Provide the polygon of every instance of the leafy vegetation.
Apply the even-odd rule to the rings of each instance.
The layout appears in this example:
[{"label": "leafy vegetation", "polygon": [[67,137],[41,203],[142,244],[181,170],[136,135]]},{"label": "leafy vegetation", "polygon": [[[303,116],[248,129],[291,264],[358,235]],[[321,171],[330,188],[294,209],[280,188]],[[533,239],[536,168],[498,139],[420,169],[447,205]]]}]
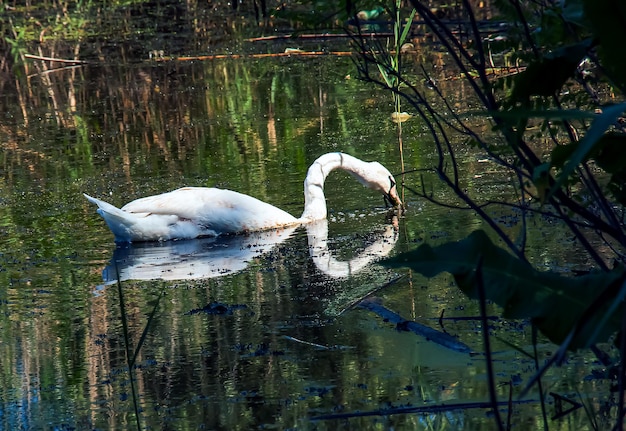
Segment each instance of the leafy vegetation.
[{"label": "leafy vegetation", "polygon": [[[619,267],[609,272],[595,272],[572,278],[553,272],[536,270],[528,263],[513,256],[503,249],[493,244],[483,230],[477,230],[461,241],[449,243],[433,248],[427,244],[388,261],[387,265],[394,267],[408,266],[415,271],[429,277],[445,272],[451,273],[460,289],[471,298],[480,299],[480,289],[485,290],[485,295],[502,307],[504,318],[529,318],[548,338],[557,343],[564,343],[573,327],[577,329],[568,341],[568,347],[575,349],[590,346],[598,340],[605,340],[620,329],[622,311],[620,305],[626,292],[623,285],[624,268]],[[588,304],[597,304],[591,310]]]},{"label": "leafy vegetation", "polygon": [[147,0],[115,0],[111,1],[95,0],[72,2],[52,0],[43,2],[8,2],[0,11],[0,50],[10,52],[16,66],[27,62],[23,54],[65,58],[72,57],[86,60],[103,59],[110,55],[129,57],[134,60],[147,59],[150,53],[160,57],[177,54],[194,46],[202,46],[203,53],[224,41],[236,41],[243,33],[243,28],[252,28],[235,12],[240,12],[244,16],[254,16],[253,6],[251,2],[246,3],[218,1],[209,3],[195,0],[183,4],[174,0],[153,1]]},{"label": "leafy vegetation", "polygon": [[[576,0],[564,2],[537,2],[510,0],[496,1],[493,9],[481,9],[464,0],[456,8],[438,9],[416,0],[409,3],[416,11],[421,40],[434,39],[447,64],[442,74],[430,62],[435,56],[422,53],[417,66],[422,78],[393,67],[394,54],[386,52],[387,60],[381,61],[380,47],[354,32],[354,40],[361,59],[359,66],[361,78],[386,88],[405,99],[426,126],[438,157],[435,165],[422,170],[415,193],[430,202],[477,213],[489,227],[489,232],[476,231],[464,240],[432,248],[428,244],[386,262],[391,267],[405,266],[430,278],[444,271],[453,275],[458,286],[470,297],[491,300],[502,306],[506,317],[530,319],[539,330],[561,346],[561,359],[565,350],[591,347],[605,360],[594,343],[610,341],[623,327],[626,248],[624,224],[626,195],[626,159],[622,156],[626,133],[623,120],[626,62],[617,45],[623,38],[626,6],[609,1]],[[578,273],[557,273],[535,268],[527,255],[529,223],[537,217],[566,225],[581,251],[587,254],[588,268]],[[488,201],[466,184],[457,155],[459,142],[472,143],[492,165],[510,179],[512,201]],[[429,182],[441,180],[456,194],[457,202],[444,201],[430,191]],[[516,230],[498,223],[495,210],[506,207],[519,222]],[[460,102],[446,83],[451,80],[463,82],[465,100]],[[492,133],[476,127],[476,118],[484,118]],[[624,415],[622,391],[620,393],[618,425]],[[626,346],[616,338],[622,359],[626,356]],[[620,371],[618,379],[622,388],[624,377]],[[495,243],[488,238],[495,235],[500,240]]]},{"label": "leafy vegetation", "polygon": [[[466,118],[468,113],[453,108],[452,95],[448,95],[425,63],[421,65],[424,81],[433,87],[420,86],[392,67],[393,63],[381,62],[364,39],[356,38],[361,55],[360,71],[363,79],[385,86],[405,98],[426,124],[438,155],[437,165],[425,170],[419,196],[430,201],[476,211],[483,218],[520,263],[526,264],[526,230],[522,229],[515,237],[491,216],[491,208],[500,205],[514,208],[524,227],[529,217],[537,214],[565,223],[588,255],[591,264],[602,271],[608,271],[612,261],[621,266],[624,261],[623,249],[626,244],[622,222],[624,215],[621,205],[626,164],[619,155],[624,133],[619,119],[626,105],[614,102],[614,94],[620,90],[619,78],[613,79],[611,71],[619,68],[620,64],[605,66],[597,55],[603,47],[601,38],[593,32],[593,27],[574,23],[560,6],[502,2],[499,6],[505,12],[507,25],[506,40],[496,53],[490,51],[489,30],[482,30],[475,10],[466,2],[462,11],[470,16],[462,32],[452,32],[448,23],[420,2],[413,3],[429,34],[437,37],[458,74],[472,91],[471,103],[480,102],[483,108],[470,113],[488,118],[495,134],[476,132]],[[472,195],[461,181],[460,167],[457,163],[455,143],[463,140],[472,143],[512,178],[511,186],[517,194],[517,202],[482,201],[480,196]],[[458,203],[441,202],[427,189],[428,173],[433,173],[450,187],[459,199]],[[523,60],[528,66],[502,77],[493,74],[496,56],[504,59],[506,51],[512,51],[516,60]],[[568,24],[568,32],[557,43],[545,35],[541,22],[554,14]],[[372,65],[403,82],[404,86],[390,85],[388,79],[379,79],[372,71]],[[579,7],[594,10],[592,2],[580,2]],[[591,73],[582,69],[590,64],[594,64]],[[497,67],[502,72],[506,65]]]}]

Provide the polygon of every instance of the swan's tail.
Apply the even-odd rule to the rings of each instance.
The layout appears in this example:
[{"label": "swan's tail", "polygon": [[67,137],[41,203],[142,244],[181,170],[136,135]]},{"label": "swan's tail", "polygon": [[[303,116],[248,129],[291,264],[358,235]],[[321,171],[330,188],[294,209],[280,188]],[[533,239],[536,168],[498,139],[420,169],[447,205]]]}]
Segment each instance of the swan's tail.
[{"label": "swan's tail", "polygon": [[131,233],[133,225],[135,225],[137,221],[137,217],[130,213],[124,211],[104,201],[92,197],[84,193],[85,198],[90,202],[97,205],[98,207],[97,213],[101,215],[115,236],[115,240],[118,242],[127,242],[131,240]]}]

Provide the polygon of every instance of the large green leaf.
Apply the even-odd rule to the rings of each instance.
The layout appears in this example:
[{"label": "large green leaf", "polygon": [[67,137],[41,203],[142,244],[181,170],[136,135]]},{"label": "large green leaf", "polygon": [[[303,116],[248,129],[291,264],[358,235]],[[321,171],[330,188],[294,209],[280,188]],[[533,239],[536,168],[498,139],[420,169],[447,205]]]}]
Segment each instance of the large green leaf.
[{"label": "large green leaf", "polygon": [[583,138],[577,144],[574,150],[569,158],[562,168],[561,173],[557,178],[551,188],[550,194],[552,194],[561,187],[580,164],[586,159],[603,137],[607,131],[617,120],[620,115],[626,111],[626,103],[622,103],[605,108],[594,120],[591,126]]},{"label": "large green leaf", "polygon": [[[591,273],[575,277],[568,277],[552,272],[537,271],[532,266],[493,244],[485,232],[480,230],[474,232],[462,241],[448,243],[434,248],[426,244],[414,250],[383,261],[383,265],[396,268],[407,267],[430,278],[445,271],[453,275],[459,288],[471,298],[478,298],[481,284],[487,298],[500,305],[506,318],[528,318],[553,342],[560,344],[576,326],[576,333],[569,346],[572,349],[587,347],[596,342],[604,341],[618,330],[621,319],[615,306],[626,289],[623,285],[626,273],[622,267],[606,272]],[[480,263],[480,278],[477,272]]]},{"label": "large green leaf", "polygon": [[[603,134],[584,157],[583,162],[593,159],[599,167],[611,175],[608,185],[608,190],[612,193],[614,198],[622,205],[626,205],[626,150],[626,134],[614,131]],[[579,147],[578,143],[556,146],[552,151],[551,155],[550,166],[561,170],[577,151]]]}]

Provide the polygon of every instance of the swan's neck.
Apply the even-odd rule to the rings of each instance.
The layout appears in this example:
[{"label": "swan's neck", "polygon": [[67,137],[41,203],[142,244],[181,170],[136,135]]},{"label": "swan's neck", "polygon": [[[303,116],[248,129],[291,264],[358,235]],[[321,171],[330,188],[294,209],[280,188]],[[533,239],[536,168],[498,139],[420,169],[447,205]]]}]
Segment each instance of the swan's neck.
[{"label": "swan's neck", "polygon": [[305,204],[301,220],[305,222],[315,220],[320,220],[326,218],[327,214],[327,210],[326,201],[324,193],[324,183],[329,173],[336,169],[340,168],[350,173],[360,181],[363,177],[368,163],[346,154],[340,153],[328,153],[315,160],[308,170],[304,185]]}]

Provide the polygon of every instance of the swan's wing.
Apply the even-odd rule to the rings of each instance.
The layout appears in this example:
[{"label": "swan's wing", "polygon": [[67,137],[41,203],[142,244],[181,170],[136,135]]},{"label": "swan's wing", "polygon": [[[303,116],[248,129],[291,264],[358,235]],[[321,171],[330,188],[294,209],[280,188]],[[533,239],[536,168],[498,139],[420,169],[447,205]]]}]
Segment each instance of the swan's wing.
[{"label": "swan's wing", "polygon": [[138,199],[125,205],[122,210],[136,214],[148,216],[153,214],[164,215],[175,215],[182,219],[192,221],[222,233],[247,231],[265,229],[293,223],[297,220],[284,211],[250,196],[233,191],[214,188],[186,187],[162,194]]},{"label": "swan's wing", "polygon": [[[200,188],[186,187],[162,194],[141,198],[133,201],[120,208],[124,211],[140,215],[160,214],[175,215],[185,219],[195,219],[200,214],[208,209],[223,206],[228,199],[228,195],[236,193],[224,190],[212,188]],[[237,200],[236,196],[231,200]]]}]

